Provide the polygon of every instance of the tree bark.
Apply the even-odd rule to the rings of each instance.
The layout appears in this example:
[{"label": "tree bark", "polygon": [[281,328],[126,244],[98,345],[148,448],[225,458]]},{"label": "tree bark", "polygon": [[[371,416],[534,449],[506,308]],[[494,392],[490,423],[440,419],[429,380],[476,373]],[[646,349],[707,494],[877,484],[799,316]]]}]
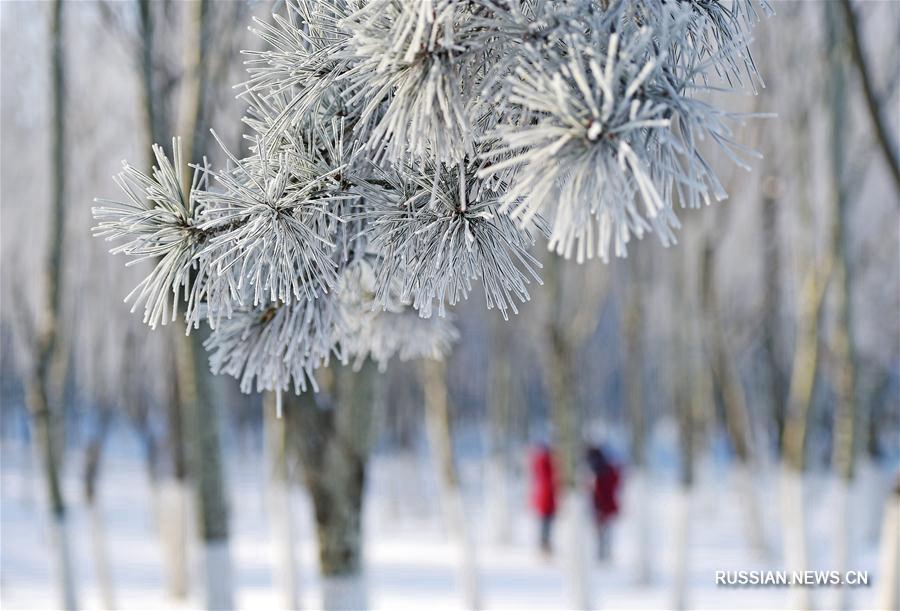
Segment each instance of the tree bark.
[{"label": "tree bark", "polygon": [[108,407],[100,407],[97,427],[87,447],[83,477],[84,495],[89,515],[94,570],[99,588],[101,603],[105,609],[116,609],[112,571],[110,565],[104,517],[97,493],[97,487],[100,477],[103,446],[108,435],[112,413]]},{"label": "tree bark", "polygon": [[33,435],[41,460],[51,517],[50,528],[52,535],[61,608],[74,609],[78,606],[75,580],[71,557],[66,505],[60,479],[60,456],[63,451],[63,441],[57,432],[62,415],[62,405],[51,406],[52,364],[58,347],[61,304],[62,266],[62,254],[65,220],[66,178],[65,156],[66,150],[64,24],[63,1],[55,0],[52,5],[49,38],[51,53],[50,89],[52,114],[51,165],[52,177],[48,240],[48,248],[41,278],[43,293],[33,337],[29,338],[33,345],[33,359],[26,381],[26,400],[30,409]]},{"label": "tree bark", "polygon": [[879,569],[880,583],[878,587],[877,608],[882,609],[897,609],[900,604],[900,477],[898,477],[894,484],[892,492],[888,499],[884,514],[881,537],[881,546],[879,554]]},{"label": "tree bark", "polygon": [[468,609],[480,609],[480,600],[474,540],[466,517],[465,504],[459,475],[455,464],[452,437],[451,419],[446,379],[446,366],[444,362],[430,359],[422,362],[422,383],[424,395],[427,432],[438,477],[440,496],[447,529],[458,548],[458,577],[463,606]]},{"label": "tree bark", "polygon": [[[703,248],[700,270],[701,282],[701,310],[703,314],[705,354],[714,385],[724,408],[725,424],[738,463],[736,478],[749,546],[760,556],[766,557],[768,552],[757,494],[755,489],[754,476],[757,469],[755,447],[745,393],[735,359],[728,343],[720,310],[716,278],[715,259],[718,244],[712,235],[707,235]],[[720,236],[725,228],[717,227],[713,229]]]},{"label": "tree bark", "polygon": [[780,322],[782,297],[780,280],[781,260],[778,207],[780,199],[778,176],[768,168],[767,176],[764,178],[762,198],[762,236],[764,244],[763,263],[763,322],[762,340],[767,383],[768,401],[776,429],[776,439],[779,448],[782,443],[786,417],[786,392],[787,383],[781,356],[781,346],[779,340],[782,334]]},{"label": "tree bark", "polygon": [[205,352],[202,347],[202,332],[195,331],[189,336],[183,336],[177,352],[179,395],[185,421],[189,473],[194,480],[198,530],[202,547],[205,602],[208,609],[234,609],[229,544],[229,522],[218,428],[218,416],[210,400],[209,378],[205,363]]},{"label": "tree bark", "polygon": [[489,451],[486,482],[486,497],[490,531],[495,542],[502,545],[510,544],[511,536],[511,506],[510,481],[512,474],[512,444],[511,440],[513,421],[513,389],[510,350],[511,339],[507,322],[492,316],[490,329],[491,355],[488,395],[489,429]]},{"label": "tree bark", "polygon": [[875,90],[874,80],[871,74],[871,69],[862,47],[862,37],[856,13],[850,0],[840,0],[844,18],[847,25],[847,30],[852,58],[859,74],[862,85],[867,110],[873,125],[878,143],[893,180],[895,189],[900,193],[900,160],[898,160],[897,144],[892,140],[890,128],[882,113],[881,101]]},{"label": "tree bark", "polygon": [[649,484],[649,473],[646,456],[647,432],[648,425],[644,389],[644,372],[646,365],[643,341],[644,312],[642,274],[642,256],[640,248],[635,250],[627,259],[627,293],[624,316],[624,335],[626,354],[624,359],[627,415],[631,434],[630,452],[632,472],[630,476],[633,504],[637,522],[637,547],[635,571],[636,583],[640,586],[649,585],[652,580],[651,549],[651,527],[649,509],[653,504],[652,488]]},{"label": "tree bark", "polygon": [[[555,429],[554,450],[561,501],[558,534],[561,539],[560,549],[567,603],[571,608],[586,609],[591,607],[592,600],[588,576],[587,546],[584,545],[584,536],[591,528],[587,499],[582,486],[581,435],[581,412],[576,393],[577,372],[574,360],[577,344],[569,335],[571,320],[566,320],[561,304],[556,300],[550,314],[551,319],[544,330],[546,347],[542,353],[542,368],[545,386],[549,394],[551,418]],[[545,283],[556,299],[563,294],[563,279],[560,258],[551,254],[545,265]]]},{"label": "tree bark", "polygon": [[286,609],[300,609],[300,594],[299,569],[296,548],[296,534],[293,522],[294,513],[292,509],[286,452],[287,432],[285,417],[277,417],[274,392],[267,392],[264,401],[264,434],[267,457],[267,471],[266,478],[273,565],[282,596],[282,603]]},{"label": "tree bark", "polygon": [[[222,462],[216,414],[211,402],[208,367],[203,346],[203,333],[196,329],[188,336],[181,336],[178,347],[178,384],[190,462],[190,473],[195,482],[200,533],[205,557],[204,569],[206,598],[209,608],[233,608],[233,590],[229,544],[228,510],[222,470]],[[206,93],[209,79],[207,54],[210,34],[209,13],[210,0],[201,0],[183,5],[187,12],[184,66],[181,95],[179,130],[186,141],[183,146],[189,163],[199,156],[197,132],[204,129]],[[192,170],[184,168],[183,194],[190,196]]]},{"label": "tree bark", "polygon": [[367,597],[363,571],[363,542],[362,525],[363,495],[371,438],[373,404],[380,399],[378,372],[375,364],[367,359],[360,371],[354,372],[351,367],[334,365],[318,374],[321,389],[319,393],[309,391],[298,396],[288,392],[283,396],[285,424],[291,444],[292,457],[300,465],[305,484],[312,499],[323,589],[322,608],[327,609],[361,609],[366,607]]},{"label": "tree bark", "polygon": [[672,358],[674,364],[670,374],[671,395],[678,424],[680,452],[679,487],[674,508],[675,536],[675,570],[672,606],[676,610],[690,607],[688,576],[690,572],[690,545],[696,474],[696,458],[700,450],[700,427],[702,423],[702,410],[711,402],[712,394],[711,379],[701,362],[700,353],[695,341],[696,318],[692,315],[693,305],[688,301],[692,293],[687,287],[686,259],[684,253],[681,258],[675,261],[673,300],[674,328],[672,336],[672,346],[675,351]]},{"label": "tree bark", "polygon": [[[159,483],[158,524],[164,559],[166,588],[169,596],[182,600],[188,595],[187,520],[189,489],[184,429],[184,415],[179,394],[177,359],[167,359],[163,365],[170,371],[170,379],[174,380],[167,406],[166,424],[167,428],[166,443],[168,466]],[[164,145],[168,139],[164,116],[160,111],[163,95],[156,76],[157,65],[155,4],[149,0],[136,0],[138,19],[139,42],[135,50],[140,66],[140,94],[148,158],[146,164],[149,171],[154,159],[151,150],[153,144]],[[173,325],[166,330],[172,352],[177,353],[181,342],[185,341],[179,325]]]},{"label": "tree bark", "polygon": [[[853,566],[855,550],[853,531],[855,505],[851,493],[855,478],[857,401],[856,396],[856,360],[853,353],[852,298],[852,268],[849,250],[849,200],[845,186],[847,170],[846,157],[846,123],[849,117],[847,108],[845,51],[843,47],[844,33],[839,9],[832,2],[825,6],[826,26],[830,52],[830,115],[831,139],[830,172],[831,182],[831,224],[830,246],[834,261],[832,302],[835,312],[836,324],[833,331],[831,351],[833,358],[832,378],[836,395],[832,465],[838,478],[838,505],[835,513],[836,541],[836,570],[844,571]],[[846,609],[851,607],[851,588],[841,588],[839,592],[839,607]],[[852,21],[852,10],[844,14]]]}]

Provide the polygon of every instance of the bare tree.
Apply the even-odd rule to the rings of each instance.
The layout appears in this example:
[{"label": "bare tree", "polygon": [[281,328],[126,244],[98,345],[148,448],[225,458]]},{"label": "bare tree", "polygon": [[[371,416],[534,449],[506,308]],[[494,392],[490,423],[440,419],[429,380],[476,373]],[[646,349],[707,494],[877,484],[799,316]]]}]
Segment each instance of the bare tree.
[{"label": "bare tree", "polygon": [[320,393],[309,391],[298,396],[291,393],[284,394],[284,410],[292,460],[299,468],[313,504],[320,570],[322,577],[322,609],[361,609],[366,607],[367,597],[363,569],[363,544],[362,521],[363,495],[367,463],[371,444],[372,416],[379,398],[377,366],[368,359],[357,373],[349,366],[332,366],[320,373]]},{"label": "bare tree", "polygon": [[583,476],[582,454],[583,450],[583,410],[577,390],[580,367],[578,352],[595,330],[599,320],[601,299],[606,294],[606,284],[597,278],[596,269],[592,279],[586,266],[573,269],[582,290],[577,290],[566,282],[563,267],[556,256],[546,257],[544,268],[545,283],[551,295],[545,326],[542,330],[541,366],[550,405],[551,417],[555,430],[555,453],[559,470],[559,482],[562,496],[560,528],[568,604],[575,608],[590,608],[591,598],[584,532],[590,532],[589,508],[582,488]]},{"label": "bare tree", "polygon": [[[831,351],[833,370],[831,375],[837,399],[834,416],[833,467],[839,479],[837,509],[835,513],[836,537],[836,569],[843,571],[853,565],[853,536],[851,530],[854,519],[851,489],[854,481],[857,443],[857,363],[854,353],[854,337],[852,321],[852,264],[850,260],[849,241],[850,224],[846,153],[847,149],[846,126],[849,119],[847,103],[844,31],[841,14],[833,2],[824,6],[828,47],[830,51],[829,123],[831,135],[830,149],[831,207],[831,228],[828,247],[833,254],[832,301],[836,321],[831,340]],[[842,608],[850,608],[850,588],[841,588],[840,603]],[[853,13],[845,11],[843,15],[852,21]]]},{"label": "bare tree", "polygon": [[702,248],[700,263],[700,299],[703,318],[703,343],[705,347],[705,355],[715,389],[724,409],[725,425],[738,462],[737,479],[740,495],[740,504],[743,511],[748,541],[752,549],[762,556],[766,556],[768,552],[759,503],[755,487],[755,473],[758,469],[755,446],[745,391],[727,334],[719,300],[716,272],[716,256],[726,229],[729,208],[718,208],[714,226],[707,231]]},{"label": "bare tree", "polygon": [[644,300],[645,253],[640,249],[636,249],[627,259],[627,288],[624,309],[624,327],[625,357],[624,361],[627,411],[631,436],[630,449],[632,490],[638,519],[636,578],[638,584],[646,585],[651,582],[653,575],[651,560],[651,529],[649,509],[652,505],[652,487],[649,481],[650,473],[647,461],[648,413],[646,401],[644,372],[647,363],[644,348],[645,307]]},{"label": "bare tree", "polygon": [[489,447],[486,486],[486,506],[489,513],[490,529],[496,542],[500,544],[508,544],[511,537],[511,501],[510,480],[512,473],[512,442],[514,415],[519,415],[518,401],[513,396],[515,387],[512,369],[512,348],[513,334],[508,324],[497,316],[490,318],[490,371],[487,398],[488,407]]},{"label": "bare tree", "polygon": [[679,487],[674,504],[675,553],[675,569],[672,608],[685,609],[690,607],[689,597],[690,543],[695,501],[697,458],[703,450],[702,441],[707,410],[712,398],[712,382],[708,369],[704,367],[698,341],[701,337],[698,330],[700,323],[698,316],[691,314],[697,309],[692,296],[696,294],[689,282],[686,266],[690,259],[687,252],[683,251],[673,258],[672,287],[673,312],[670,348],[672,352],[667,384],[678,428],[680,454],[679,471]]},{"label": "bare tree", "polygon": [[51,514],[51,524],[61,608],[74,609],[78,606],[75,579],[71,556],[69,526],[67,519],[67,507],[61,483],[61,454],[65,449],[58,431],[58,423],[63,414],[62,404],[52,405],[52,390],[54,386],[52,363],[59,348],[62,274],[63,262],[62,254],[66,207],[66,74],[64,42],[64,13],[62,0],[55,0],[52,5],[48,42],[51,50],[50,84],[52,105],[51,174],[52,185],[49,220],[50,226],[44,264],[41,275],[42,289],[42,302],[36,319],[26,324],[26,332],[32,351],[32,362],[26,376],[26,398],[31,414],[34,437],[40,454]]},{"label": "bare tree", "polygon": [[289,442],[286,419],[278,415],[275,394],[270,392],[265,394],[263,419],[267,469],[266,478],[268,509],[273,565],[282,596],[282,603],[286,609],[298,609],[300,605],[299,565],[296,550],[296,535],[294,527],[294,513],[292,509],[290,479],[288,469],[287,447]]},{"label": "bare tree", "polygon": [[446,364],[442,361],[428,359],[422,363],[421,377],[424,396],[427,432],[434,462],[438,475],[441,504],[447,529],[458,548],[459,560],[458,576],[463,605],[468,609],[480,609],[480,600],[474,542],[470,524],[466,519],[465,503],[459,474],[455,463],[452,438],[450,403],[446,380]]},{"label": "bare tree", "polygon": [[867,111],[873,125],[879,147],[894,182],[895,190],[900,194],[900,160],[898,154],[897,144],[892,137],[892,131],[884,115],[884,108],[887,104],[887,99],[877,92],[871,66],[862,45],[862,34],[856,11],[851,0],[840,0],[853,62],[859,75],[863,90]]},{"label": "bare tree", "polygon": [[107,546],[105,520],[98,498],[98,485],[102,463],[102,452],[110,428],[112,417],[112,407],[107,405],[100,405],[96,410],[97,421],[86,448],[83,476],[84,497],[88,510],[91,533],[92,555],[102,603],[105,609],[116,609],[113,581]]},{"label": "bare tree", "polygon": [[782,355],[782,347],[780,339],[782,335],[781,315],[782,303],[781,277],[782,263],[780,226],[778,209],[781,199],[779,174],[775,170],[774,163],[766,162],[761,192],[761,234],[763,238],[763,277],[762,334],[763,362],[766,373],[767,401],[775,424],[777,444],[781,444],[784,431],[786,415],[787,383]]}]

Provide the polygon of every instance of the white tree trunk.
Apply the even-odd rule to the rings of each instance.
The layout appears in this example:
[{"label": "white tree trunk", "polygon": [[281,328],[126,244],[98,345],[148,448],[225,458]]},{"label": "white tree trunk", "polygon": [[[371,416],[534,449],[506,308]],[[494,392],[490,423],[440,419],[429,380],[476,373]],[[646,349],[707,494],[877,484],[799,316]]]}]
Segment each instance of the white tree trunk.
[{"label": "white tree trunk", "polygon": [[899,486],[887,500],[882,527],[878,577],[880,581],[877,598],[877,608],[882,609],[898,609],[900,605],[900,488]]},{"label": "white tree trunk", "polygon": [[74,567],[72,562],[69,527],[68,521],[65,515],[54,515],[50,521],[52,545],[51,549],[55,550],[55,566],[56,578],[59,586],[58,591],[62,594],[64,607],[67,611],[77,609],[76,581],[74,573]]},{"label": "white tree trunk", "polygon": [[567,607],[573,609],[591,609],[591,592],[589,574],[589,554],[596,549],[592,535],[594,529],[590,521],[587,496],[584,492],[578,489],[569,489],[564,492],[560,513],[560,525],[562,564]]},{"label": "white tree trunk", "polygon": [[480,597],[478,583],[477,565],[474,541],[467,521],[463,496],[460,487],[442,486],[442,504],[451,536],[457,549],[458,584],[462,599],[463,609],[480,609]]},{"label": "white tree trunk", "polygon": [[284,480],[280,478],[272,478],[269,482],[268,498],[272,555],[276,578],[282,594],[282,605],[287,609],[300,609],[300,594],[299,569],[296,552],[296,535],[293,523],[290,492]]},{"label": "white tree trunk", "polygon": [[182,599],[186,597],[188,592],[188,578],[187,543],[188,539],[187,524],[189,491],[186,481],[173,477],[164,477],[159,484],[159,530],[163,550],[165,573],[168,594],[175,598]]},{"label": "white tree trunk", "polygon": [[270,392],[264,403],[264,443],[267,456],[267,466],[266,477],[270,540],[274,573],[282,596],[282,603],[285,609],[298,609],[300,605],[299,569],[296,552],[296,535],[294,525],[287,468],[285,419],[280,416],[280,398],[273,399]]},{"label": "white tree trunk", "polygon": [[511,542],[512,536],[511,526],[512,520],[510,508],[509,474],[502,456],[498,455],[493,455],[488,458],[486,484],[487,490],[485,496],[487,503],[488,522],[494,543],[501,545],[507,545]]},{"label": "white tree trunk", "polygon": [[322,609],[329,610],[361,610],[367,608],[367,594],[364,576],[360,574],[351,576],[327,576],[322,578]]},{"label": "white tree trunk", "polygon": [[674,538],[674,581],[672,608],[678,610],[688,608],[687,593],[690,561],[689,554],[689,545],[693,496],[691,487],[679,486],[673,500]]},{"label": "white tree trunk", "polygon": [[441,504],[448,531],[458,550],[458,575],[463,607],[469,609],[478,609],[480,605],[474,542],[466,515],[461,484],[454,460],[445,364],[439,361],[429,360],[422,364],[422,380],[426,406],[426,429],[438,478]]},{"label": "white tree trunk", "polygon": [[632,507],[635,515],[636,527],[636,540],[635,573],[637,586],[648,586],[652,580],[651,552],[652,538],[650,514],[652,488],[649,484],[649,477],[645,468],[634,469],[631,476],[632,486]]},{"label": "white tree trunk", "polygon": [[94,569],[100,594],[101,604],[104,609],[116,609],[112,575],[109,560],[105,523],[98,499],[88,505],[88,510],[91,534],[91,541]]},{"label": "white tree trunk", "polygon": [[762,559],[766,559],[770,556],[768,544],[765,533],[754,471],[751,464],[744,462],[738,462],[736,466],[736,482],[738,490],[738,498],[742,510],[747,541],[752,552]]},{"label": "white tree trunk", "polygon": [[[807,552],[806,517],[804,491],[803,474],[783,464],[781,472],[781,507],[784,537],[784,555],[785,563],[787,571],[806,571],[809,565]],[[789,606],[794,609],[809,609],[811,605],[811,598],[809,588],[803,587],[790,587]]]},{"label": "white tree trunk", "polygon": [[863,530],[860,534],[860,540],[869,545],[877,545],[881,534],[880,527],[883,521],[883,513],[889,505],[892,480],[890,470],[882,468],[875,460],[868,456],[862,456],[858,462],[856,479],[858,508],[861,514],[860,524]]},{"label": "white tree trunk", "polygon": [[[845,575],[847,570],[854,568],[854,541],[853,516],[851,496],[852,481],[838,476],[835,480],[834,526],[835,544],[835,562],[834,569]],[[852,605],[851,594],[853,588],[847,587],[842,587],[837,589],[837,608],[843,610],[850,609]]]},{"label": "white tree trunk", "polygon": [[228,539],[222,540],[203,540],[203,562],[204,590],[206,598],[205,603],[205,608],[210,611],[231,611],[236,608],[232,596],[232,582],[230,553]]}]

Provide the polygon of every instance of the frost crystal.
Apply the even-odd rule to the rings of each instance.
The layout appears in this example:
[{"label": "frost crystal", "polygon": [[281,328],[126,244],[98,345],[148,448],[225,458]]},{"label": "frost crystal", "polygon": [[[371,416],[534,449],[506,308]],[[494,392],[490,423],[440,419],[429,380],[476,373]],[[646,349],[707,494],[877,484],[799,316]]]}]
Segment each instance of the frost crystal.
[{"label": "frost crystal", "polygon": [[707,156],[721,154],[738,164],[746,153],[733,139],[730,125],[740,117],[706,99],[708,90],[757,88],[762,84],[749,51],[750,31],[770,8],[759,0],[287,0],[284,14],[253,26],[267,48],[246,53],[249,76],[243,86],[250,153],[241,160],[229,153],[225,168],[197,167],[190,193],[183,192],[185,166],[175,145],[172,162],[155,146],[156,166],[149,176],[127,165],[117,181],[126,199],[96,207],[97,235],[124,242],[112,251],[157,263],[130,296],[151,327],[173,319],[183,310],[189,329],[207,319],[212,369],[239,377],[243,389],[303,390],[333,355],[342,361],[443,355],[457,335],[445,311],[481,284],[487,307],[516,312],[540,266],[529,252],[538,233],[549,235],[549,247],[567,258],[623,256],[631,239],[652,231],[669,244],[678,225],[675,202],[692,208],[727,196]]}]

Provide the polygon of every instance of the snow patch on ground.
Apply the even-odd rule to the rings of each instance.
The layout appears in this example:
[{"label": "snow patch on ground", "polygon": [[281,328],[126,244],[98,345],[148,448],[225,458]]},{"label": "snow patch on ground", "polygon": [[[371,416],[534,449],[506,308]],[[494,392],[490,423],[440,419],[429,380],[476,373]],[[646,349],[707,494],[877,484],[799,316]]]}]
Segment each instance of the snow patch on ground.
[{"label": "snow patch on ground", "polygon": [[[455,547],[443,530],[429,464],[417,462],[417,475],[391,457],[375,458],[367,488],[365,576],[369,605],[382,609],[459,609],[462,601],[456,587]],[[775,553],[769,561],[756,558],[745,540],[736,484],[722,466],[704,470],[694,496],[686,600],[691,608],[785,608],[790,597],[787,588],[725,588],[714,585],[716,570],[782,570],[777,477],[772,473],[758,482],[767,537]],[[100,493],[118,605],[127,609],[198,608],[202,601],[198,546],[189,547],[192,593],[187,601],[170,600],[164,590],[163,556],[152,513],[150,491],[136,444],[117,438],[106,458]],[[672,606],[677,485],[671,477],[650,476],[651,499],[637,499],[629,487],[624,492],[624,511],[614,534],[613,561],[602,565],[594,559],[594,532],[583,535],[592,557],[590,586],[594,605],[603,608],[659,608]],[[0,606],[5,609],[43,609],[56,607],[47,523],[38,470],[24,445],[3,441],[0,472]],[[536,552],[536,527],[529,512],[522,481],[510,482],[513,504],[510,546],[496,546],[486,529],[489,522],[477,465],[465,465],[467,512],[476,536],[483,605],[493,609],[560,609],[566,603],[559,555],[545,561]],[[281,608],[283,597],[276,591],[266,510],[264,462],[235,449],[228,464],[233,539],[231,546],[237,605],[244,609]],[[75,468],[77,455],[71,454],[65,484],[71,509],[72,543],[82,608],[99,608],[100,598],[90,556],[89,520]],[[827,478],[813,475],[807,484],[812,569],[834,569],[832,496],[835,488]],[[295,486],[291,498],[298,541],[301,604],[305,608],[318,608],[321,600],[309,499]],[[637,503],[649,503],[654,579],[650,587],[636,587]],[[877,546],[867,540],[857,552],[855,569],[869,571],[871,587],[855,589],[852,603],[859,608],[874,607],[877,590]],[[825,609],[838,601],[835,588],[816,588],[813,603]],[[397,480],[398,474],[409,481],[407,486]]]}]

